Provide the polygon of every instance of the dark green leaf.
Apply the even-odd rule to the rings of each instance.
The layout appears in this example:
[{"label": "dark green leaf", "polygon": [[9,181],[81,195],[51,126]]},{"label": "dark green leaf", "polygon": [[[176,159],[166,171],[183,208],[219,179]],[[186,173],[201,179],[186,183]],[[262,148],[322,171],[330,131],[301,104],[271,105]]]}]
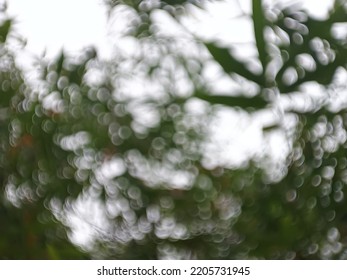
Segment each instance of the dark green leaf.
[{"label": "dark green leaf", "polygon": [[56,70],[57,73],[60,74],[63,68],[63,66],[65,58],[64,51],[62,51],[58,59],[57,58],[56,67],[57,67]]},{"label": "dark green leaf", "polygon": [[267,60],[268,56],[266,50],[266,43],[264,37],[264,30],[266,25],[265,18],[262,5],[262,0],[252,0],[253,10],[253,24],[255,35],[256,44],[259,56],[263,69],[263,73],[265,72],[267,64]]},{"label": "dark green leaf", "polygon": [[258,75],[250,71],[243,62],[241,62],[234,57],[229,51],[229,50],[225,48],[219,47],[211,43],[207,43],[206,46],[212,55],[215,60],[219,63],[226,73],[235,73],[243,77],[260,85],[264,85],[264,80],[262,76],[263,75]]},{"label": "dark green leaf", "polygon": [[12,21],[10,20],[5,20],[0,27],[0,42],[5,42],[11,27],[12,23]]},{"label": "dark green leaf", "polygon": [[214,95],[209,95],[200,93],[194,96],[198,98],[207,101],[212,104],[215,105],[217,104],[232,107],[239,107],[246,110],[249,109],[264,109],[268,104],[268,102],[266,101],[260,96],[259,95],[251,97],[239,96]]}]

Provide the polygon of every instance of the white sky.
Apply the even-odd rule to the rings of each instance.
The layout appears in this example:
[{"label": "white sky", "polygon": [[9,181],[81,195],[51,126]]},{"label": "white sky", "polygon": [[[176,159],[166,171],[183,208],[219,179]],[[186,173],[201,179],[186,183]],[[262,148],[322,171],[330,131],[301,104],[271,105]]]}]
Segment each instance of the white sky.
[{"label": "white sky", "polygon": [[107,46],[107,19],[105,6],[101,0],[10,0],[8,4],[8,13],[15,18],[16,28],[22,36],[28,40],[28,49],[37,54],[41,54],[45,49],[48,55],[54,55],[63,47],[71,51],[77,51],[85,46],[94,45],[101,47]]},{"label": "white sky", "polygon": [[[28,48],[35,53],[39,54],[46,50],[49,56],[56,53],[63,47],[72,51],[77,51],[87,45],[96,45],[106,52],[108,51],[107,46],[109,44],[107,34],[109,30],[107,23],[106,9],[103,0],[12,0],[8,2],[8,13],[16,18],[16,27],[23,36],[28,39]],[[229,33],[230,37],[230,25],[225,23],[234,15],[238,13],[238,9],[232,9],[228,1],[220,1],[219,5],[211,4],[210,10],[213,17],[209,17],[199,18],[200,22],[194,29],[198,30],[207,35],[216,33],[216,29],[223,36]],[[326,14],[327,8],[331,6],[332,0],[304,0],[299,2],[312,13],[318,16]],[[252,35],[249,31],[247,25],[243,24],[244,28],[238,28],[234,30],[234,36],[243,36],[245,41]],[[250,12],[250,0],[238,0],[243,11]],[[273,0],[267,0],[267,2],[280,2]]]}]

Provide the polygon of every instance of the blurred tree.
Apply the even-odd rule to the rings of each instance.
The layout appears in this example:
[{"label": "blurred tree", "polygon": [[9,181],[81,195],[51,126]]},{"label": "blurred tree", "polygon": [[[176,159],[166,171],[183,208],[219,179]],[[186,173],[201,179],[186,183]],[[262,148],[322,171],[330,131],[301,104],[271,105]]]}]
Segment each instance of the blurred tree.
[{"label": "blurred tree", "polygon": [[[249,63],[214,43],[205,44],[213,59],[231,78],[253,84],[257,91],[252,97],[247,94],[217,95],[207,86],[201,74],[205,63],[200,56],[206,51],[192,43],[184,51],[175,40],[155,30],[148,11],[163,9],[176,18],[177,4],[184,5],[181,1],[118,1],[110,4],[131,6],[147,24],[134,23],[134,42],[137,51],[130,56],[120,49],[111,61],[102,61],[93,49],[86,50],[76,58],[63,53],[54,61],[40,60],[42,70],[38,81],[28,81],[17,67],[7,43],[9,21],[4,21],[3,28],[0,64],[1,85],[0,114],[0,178],[2,187],[0,213],[0,257],[5,258],[94,258],[149,259],[167,258],[230,259],[262,258],[273,259],[346,259],[346,207],[344,203],[347,160],[345,154],[346,126],[346,82],[343,78],[346,72],[346,38],[335,34],[336,25],[347,22],[345,1],[337,1],[326,20],[317,20],[295,7],[265,8],[260,0],[253,0],[253,19],[259,72],[249,67]],[[221,106],[245,111],[252,116],[265,111],[274,112],[273,124],[264,127],[265,136],[280,131],[285,132],[290,150],[287,162],[276,168],[266,156],[252,160],[245,166],[229,169],[225,166],[207,167],[203,164],[203,143],[207,137],[206,127]],[[80,242],[73,229],[83,225],[88,227],[88,242],[82,244],[85,251],[79,250],[70,240]],[[325,94],[316,96],[304,91],[309,82],[322,85]],[[197,99],[208,101],[199,103],[204,109],[198,112],[190,109]],[[295,126],[287,124],[294,119]]]},{"label": "blurred tree", "polygon": [[[209,95],[200,90],[196,95],[212,104],[250,108],[258,115],[260,110],[273,110],[277,115],[270,127],[264,127],[264,134],[283,130],[292,148],[287,160],[287,167],[282,172],[282,176],[276,178],[276,171],[259,175],[259,170],[252,175],[252,182],[232,192],[241,202],[241,210],[233,229],[239,238],[239,243],[231,245],[228,257],[245,258],[250,257],[274,259],[296,258],[303,259],[311,258],[315,259],[346,258],[346,236],[344,216],[347,210],[345,205],[346,181],[345,173],[346,111],[345,85],[346,65],[346,37],[337,35],[338,25],[347,21],[346,1],[336,1],[332,9],[326,19],[320,20],[310,17],[307,13],[292,6],[281,7],[271,10],[264,8],[261,1],[253,0],[253,20],[255,36],[255,42],[262,71],[255,72],[228,50],[211,43],[206,45],[213,57],[227,73],[239,76],[257,85],[258,92],[251,98],[247,95],[229,96]],[[294,130],[288,126],[288,119],[295,117]],[[321,84],[320,90],[312,86],[311,82]],[[249,173],[252,168],[248,167],[245,171]],[[259,164],[264,168],[266,164]]]},{"label": "blurred tree", "polygon": [[[1,84],[0,95],[0,179],[2,190],[0,194],[0,258],[21,259],[38,259],[83,258],[87,256],[68,241],[65,228],[52,214],[49,207],[49,202],[40,190],[40,184],[35,184],[42,175],[37,167],[43,164],[42,158],[50,147],[42,145],[46,138],[42,133],[42,129],[35,126],[34,100],[31,89],[23,78],[23,73],[17,68],[13,54],[6,40],[10,36],[11,20],[4,20],[0,29],[0,35],[3,40],[0,46],[0,80]],[[54,160],[48,153],[50,164],[54,164]],[[64,184],[61,188],[67,188]]]}]

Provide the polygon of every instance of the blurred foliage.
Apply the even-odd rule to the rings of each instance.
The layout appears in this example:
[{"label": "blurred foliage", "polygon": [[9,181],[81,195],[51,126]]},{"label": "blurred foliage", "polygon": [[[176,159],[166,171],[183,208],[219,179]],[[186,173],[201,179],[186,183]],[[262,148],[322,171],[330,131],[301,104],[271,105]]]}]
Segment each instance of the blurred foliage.
[{"label": "blurred foliage", "polygon": [[[42,190],[42,184],[38,184],[39,178],[42,174],[41,170],[47,162],[53,169],[55,164],[59,165],[59,161],[52,160],[51,152],[47,136],[37,124],[35,120],[40,118],[33,112],[34,100],[30,99],[31,90],[26,84],[22,73],[17,67],[13,55],[9,49],[7,44],[3,42],[0,46],[0,79],[1,83],[0,98],[0,180],[2,188],[0,195],[1,202],[0,207],[0,258],[23,259],[85,258],[84,254],[68,241],[65,228],[52,214],[48,205],[50,194],[49,186]],[[1,37],[5,40],[8,36],[10,20],[4,20],[0,29]],[[58,189],[67,187],[64,183],[51,182],[51,187]]]},{"label": "blurred foliage", "polygon": [[[232,192],[241,202],[240,214],[232,228],[239,241],[230,245],[230,250],[226,257],[236,258],[299,259],[315,259],[346,258],[346,207],[345,203],[346,183],[345,167],[346,159],[346,88],[344,82],[339,81],[340,77],[346,74],[347,41],[345,36],[337,36],[335,27],[341,23],[346,23],[347,18],[346,1],[337,1],[326,19],[316,19],[294,6],[283,7],[280,3],[276,9],[265,8],[260,0],[253,0],[253,21],[255,36],[255,42],[262,71],[255,72],[236,56],[226,48],[222,48],[213,43],[206,44],[207,48],[226,73],[240,76],[249,81],[258,85],[258,93],[251,98],[247,95],[225,96],[202,94],[198,91],[196,96],[213,104],[217,104],[255,110],[268,109],[276,111],[280,116],[271,127],[264,127],[264,133],[274,130],[283,130],[291,142],[291,152],[287,158],[288,166],[282,178],[274,180],[274,169],[270,175],[248,166],[243,172],[240,179],[249,176],[250,182],[240,184],[239,189]],[[310,96],[307,102],[305,88],[308,82],[314,82],[324,86],[325,95]],[[288,128],[285,121],[288,116],[294,116],[297,124],[293,132]],[[235,171],[231,171],[229,177],[230,185],[235,186]],[[301,98],[293,101],[301,93]],[[284,101],[293,100],[288,104]]]},{"label": "blurred foliage", "polygon": [[[16,65],[14,57],[6,41],[10,35],[10,21],[3,21],[0,31],[3,41],[0,47],[0,177],[2,189],[0,193],[0,257],[14,259],[64,259],[77,258],[130,259],[250,259],[347,259],[347,231],[345,198],[347,179],[346,136],[346,80],[340,79],[346,72],[346,38],[333,33],[337,25],[347,23],[346,1],[337,1],[326,19],[316,19],[294,6],[265,7],[261,0],[254,0],[252,17],[260,71],[256,71],[227,48],[211,42],[203,45],[223,71],[233,79],[243,79],[256,87],[257,94],[216,95],[203,83],[201,73],[204,62],[180,49],[174,39],[161,37],[149,27],[151,34],[135,32],[136,55],[129,57],[120,52],[110,61],[101,60],[91,47],[74,58],[63,52],[54,60],[40,59],[40,75],[36,82],[29,81]],[[245,165],[229,170],[225,165],[209,168],[203,164],[203,143],[209,136],[205,133],[215,110],[220,105],[254,114],[264,111],[276,112],[278,116],[270,127],[263,126],[265,135],[281,130],[286,134],[290,151],[285,164],[277,163],[280,168],[268,166],[268,158],[252,159]],[[139,13],[147,13],[149,6],[175,13],[170,7],[184,5],[183,1],[109,1],[110,6],[129,5]],[[310,81],[324,88],[324,96],[309,95],[304,89]],[[82,244],[75,232],[82,225],[87,226],[88,241]],[[203,113],[191,110],[191,103],[199,99],[206,101]],[[296,119],[294,129],[287,125],[288,118]],[[185,82],[189,89],[184,91],[178,86]],[[308,96],[310,103],[302,106]],[[71,217],[77,217],[79,222],[73,222]],[[81,249],[70,240],[82,245]],[[142,15],[141,19],[151,19]]]}]

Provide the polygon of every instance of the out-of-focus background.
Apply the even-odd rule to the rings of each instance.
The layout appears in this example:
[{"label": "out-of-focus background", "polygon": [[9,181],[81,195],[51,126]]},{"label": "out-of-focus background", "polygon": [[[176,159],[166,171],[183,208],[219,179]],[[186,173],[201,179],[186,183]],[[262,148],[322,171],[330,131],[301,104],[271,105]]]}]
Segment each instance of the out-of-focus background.
[{"label": "out-of-focus background", "polygon": [[347,207],[345,198],[347,179],[346,138],[347,82],[347,4],[346,0],[324,1],[318,4],[313,1],[209,0],[38,1],[12,0],[1,5],[0,21],[0,258],[5,259],[347,259]]}]

